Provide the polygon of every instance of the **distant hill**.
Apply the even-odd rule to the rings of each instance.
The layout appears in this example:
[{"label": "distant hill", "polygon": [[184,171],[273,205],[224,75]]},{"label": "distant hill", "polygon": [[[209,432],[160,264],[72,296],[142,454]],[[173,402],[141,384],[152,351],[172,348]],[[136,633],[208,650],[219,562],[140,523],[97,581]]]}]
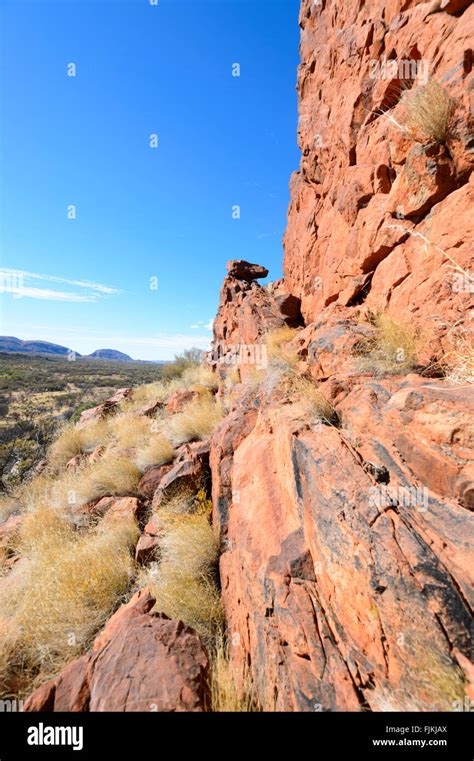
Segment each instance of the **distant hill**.
[{"label": "distant hill", "polygon": [[99,359],[119,361],[134,361],[130,356],[126,354],[116,350],[108,349],[99,349],[88,355],[83,358],[95,359]]},{"label": "distant hill", "polygon": [[[44,341],[24,341],[15,337],[0,336],[0,351],[8,353],[17,353],[35,355],[47,356],[66,357],[71,350],[67,347]],[[76,357],[82,356],[76,352]]]},{"label": "distant hill", "polygon": [[[0,336],[0,352],[7,353],[17,353],[25,355],[62,358],[66,358],[72,350],[66,347],[49,342],[36,340],[26,341],[14,337]],[[87,359],[130,362],[134,361],[129,355],[113,349],[98,349],[89,355],[85,355],[75,352],[75,358]]]}]

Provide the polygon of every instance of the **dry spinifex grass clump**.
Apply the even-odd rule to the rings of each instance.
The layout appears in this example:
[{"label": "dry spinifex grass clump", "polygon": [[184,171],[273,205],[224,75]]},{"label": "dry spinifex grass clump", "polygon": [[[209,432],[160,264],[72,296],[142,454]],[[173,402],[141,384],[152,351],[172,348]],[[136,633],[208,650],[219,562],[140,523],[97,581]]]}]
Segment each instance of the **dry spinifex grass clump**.
[{"label": "dry spinifex grass clump", "polygon": [[59,469],[65,466],[68,461],[75,456],[92,450],[99,444],[107,444],[110,439],[110,435],[107,420],[100,420],[91,423],[85,427],[80,429],[70,423],[66,424],[48,450],[48,460],[53,467]]},{"label": "dry spinifex grass clump", "polygon": [[359,358],[359,365],[361,370],[368,371],[378,374],[401,374],[410,372],[417,367],[423,340],[411,324],[404,320],[395,318],[387,313],[371,314],[365,315],[375,329],[374,335],[360,342],[357,346],[356,353]]},{"label": "dry spinifex grass clump", "polygon": [[104,496],[127,496],[134,493],[142,474],[133,462],[123,457],[116,457],[111,454],[105,454],[101,459],[91,463],[85,463],[74,471],[64,470],[56,476],[42,474],[26,484],[18,490],[18,498],[23,510],[34,510],[45,504],[58,509],[67,510],[72,507],[77,507]]},{"label": "dry spinifex grass clump", "polygon": [[224,410],[222,404],[209,393],[205,393],[199,395],[189,402],[182,411],[171,416],[169,418],[163,426],[163,431],[175,446],[194,440],[205,439],[210,436],[214,428],[222,419]]},{"label": "dry spinifex grass clump", "polygon": [[210,689],[211,707],[213,712],[250,712],[259,710],[256,698],[254,685],[251,676],[248,671],[237,680],[235,674],[229,651],[229,646],[225,641],[223,636],[219,634],[214,645],[211,649],[210,656],[211,667],[210,672]]},{"label": "dry spinifex grass clump", "polygon": [[187,490],[174,495],[168,504],[161,507],[155,517],[164,531],[159,546],[159,560],[143,572],[139,581],[140,587],[148,586],[156,600],[155,609],[172,618],[177,618],[198,631],[206,643],[210,643],[224,619],[219,592],[216,583],[216,568],[219,552],[218,540],[210,521],[211,502],[207,500],[203,491],[191,499]]},{"label": "dry spinifex grass clump", "polygon": [[404,123],[409,133],[416,139],[431,139],[443,144],[447,135],[449,120],[452,110],[452,102],[444,88],[434,79],[430,78],[427,83],[414,89],[405,91],[402,100],[405,109]]},{"label": "dry spinifex grass clump", "polygon": [[452,348],[445,354],[440,363],[445,375],[448,380],[457,385],[471,384],[474,383],[474,341],[472,336],[464,325],[457,325],[450,330],[449,337],[450,344]]},{"label": "dry spinifex grass clump", "polygon": [[295,376],[289,388],[292,400],[298,407],[301,417],[303,417],[309,422],[318,421],[329,424],[338,425],[338,417],[333,405],[326,397],[316,382],[303,376]]},{"label": "dry spinifex grass clump", "polygon": [[3,694],[23,693],[32,689],[37,679],[43,680],[54,674],[67,662],[86,649],[94,635],[112,613],[119,597],[126,592],[132,575],[134,563],[131,554],[131,548],[137,537],[137,529],[133,518],[120,517],[108,522],[106,528],[99,525],[85,533],[76,532],[62,513],[43,504],[26,516],[19,535],[18,550],[23,560],[16,565],[0,589],[0,689]]},{"label": "dry spinifex grass clump", "polygon": [[161,433],[156,433],[149,439],[147,444],[143,448],[139,448],[135,456],[135,463],[142,472],[149,466],[156,465],[161,465],[170,462],[174,456],[174,449],[170,442]]},{"label": "dry spinifex grass clump", "polygon": [[296,333],[295,329],[285,325],[268,332],[266,336],[266,342],[269,365],[277,364],[289,367],[294,369],[298,362],[299,358],[296,351],[293,347],[288,346],[289,342],[295,337]]}]

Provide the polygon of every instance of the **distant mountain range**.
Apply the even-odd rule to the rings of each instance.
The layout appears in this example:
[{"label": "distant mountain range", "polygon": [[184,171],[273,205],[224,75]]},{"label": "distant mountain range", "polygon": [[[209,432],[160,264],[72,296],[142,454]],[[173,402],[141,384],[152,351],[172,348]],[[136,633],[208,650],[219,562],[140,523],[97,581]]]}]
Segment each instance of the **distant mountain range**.
[{"label": "distant mountain range", "polygon": [[[0,352],[25,354],[33,356],[53,357],[57,358],[66,357],[70,354],[72,350],[66,347],[45,341],[34,340],[32,341],[25,341],[14,337],[0,336]],[[75,351],[75,358],[127,362],[140,361],[134,360],[128,355],[119,351],[111,349],[99,349],[88,355],[82,355]]]}]

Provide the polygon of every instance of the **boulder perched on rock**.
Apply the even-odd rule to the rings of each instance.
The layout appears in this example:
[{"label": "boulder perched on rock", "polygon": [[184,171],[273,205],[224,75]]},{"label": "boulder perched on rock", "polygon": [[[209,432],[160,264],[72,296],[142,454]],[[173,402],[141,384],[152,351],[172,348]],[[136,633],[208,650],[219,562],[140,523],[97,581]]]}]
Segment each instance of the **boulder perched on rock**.
[{"label": "boulder perched on rock", "polygon": [[227,263],[227,271],[229,276],[240,280],[251,281],[267,277],[268,271],[266,268],[260,265],[250,263],[244,260],[232,260]]},{"label": "boulder perched on rock", "polygon": [[169,712],[196,712],[204,710],[206,701],[208,658],[198,635],[179,621],[170,620],[166,616],[149,613],[155,602],[148,589],[138,593],[115,613],[95,641],[88,653],[72,662],[54,679],[44,684],[25,701],[24,710],[28,712],[60,711]]},{"label": "boulder perched on rock", "polygon": [[213,324],[213,337],[212,348],[208,355],[208,362],[222,377],[237,367],[243,377],[256,370],[264,368],[267,362],[266,333],[285,326],[295,327],[301,325],[300,300],[288,292],[283,283],[274,284],[264,287],[251,280],[239,279],[227,274],[222,285],[217,316]]}]

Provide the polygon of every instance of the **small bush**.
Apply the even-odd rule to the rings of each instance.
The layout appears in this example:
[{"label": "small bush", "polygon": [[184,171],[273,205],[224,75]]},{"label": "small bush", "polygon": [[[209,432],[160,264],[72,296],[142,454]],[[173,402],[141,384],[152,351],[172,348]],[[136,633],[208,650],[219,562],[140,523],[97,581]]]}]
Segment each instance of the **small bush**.
[{"label": "small bush", "polygon": [[175,359],[174,362],[168,364],[163,367],[163,377],[169,380],[181,377],[185,370],[191,367],[196,367],[202,365],[204,359],[205,353],[202,349],[194,347],[185,351],[180,355],[175,355]]}]

